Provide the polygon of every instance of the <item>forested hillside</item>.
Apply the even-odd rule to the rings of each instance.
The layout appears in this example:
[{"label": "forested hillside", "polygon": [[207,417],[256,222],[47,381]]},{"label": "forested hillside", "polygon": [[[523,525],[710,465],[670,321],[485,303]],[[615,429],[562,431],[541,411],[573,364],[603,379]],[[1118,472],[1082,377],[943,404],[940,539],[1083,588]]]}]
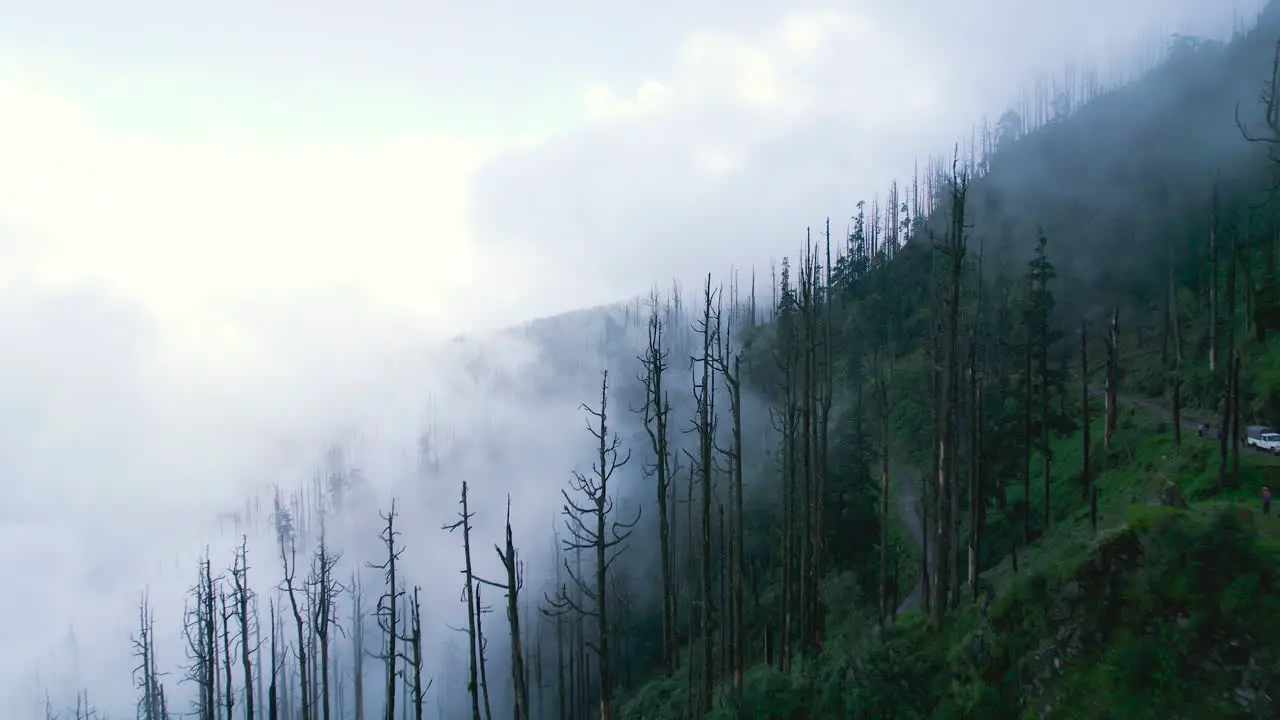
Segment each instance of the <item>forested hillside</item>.
[{"label": "forested hillside", "polygon": [[[1280,135],[1280,4],[1272,3],[1254,28],[1225,43],[1179,36],[1160,65],[1132,84],[1104,89],[1086,72],[1046,85],[971,143],[857,210],[851,221],[813,230],[770,276],[665,290],[629,304],[538,322],[488,345],[460,339],[447,350],[492,392],[543,404],[551,425],[556,396],[580,395],[582,462],[561,478],[531,477],[513,501],[469,494],[490,472],[515,473],[543,459],[510,457],[493,432],[503,421],[480,414],[473,432],[421,436],[415,463],[421,486],[408,496],[376,497],[351,459],[336,450],[312,482],[250,502],[206,557],[192,560],[184,615],[156,617],[144,595],[133,636],[137,717],[264,718],[552,718],[1273,717],[1280,640],[1280,522],[1257,511],[1274,463],[1241,445],[1246,425],[1280,423],[1280,228],[1274,200]],[[458,539],[455,554],[413,560],[459,570],[457,587],[430,587],[406,565],[431,534]],[[512,509],[543,502],[561,512],[513,530]],[[406,505],[444,507],[453,518],[440,524],[402,518]],[[62,716],[99,717],[88,696]]]},{"label": "forested hillside", "polygon": [[[1271,717],[1276,710],[1268,693],[1280,637],[1274,618],[1278,524],[1255,513],[1272,464],[1241,448],[1242,426],[1277,420],[1273,329],[1278,231],[1274,206],[1275,78],[1280,9],[1272,4],[1255,29],[1226,44],[1179,36],[1165,61],[1136,83],[1099,95],[1027,133],[1023,117],[1008,112],[991,135],[990,156],[958,158],[926,181],[928,217],[882,218],[860,212],[823,291],[807,270],[796,294],[784,289],[779,319],[753,351],[765,387],[781,385],[775,404],[817,421],[818,433],[784,424],[782,453],[803,459],[784,469],[784,531],[769,583],[749,601],[760,621],[741,635],[748,659],[726,652],[719,703],[676,673],[643,687],[624,708],[626,717],[685,717],[695,708],[727,717]],[[927,565],[904,566],[890,532],[903,493],[926,502],[905,508],[903,529],[922,519]],[[888,520],[877,540],[841,535],[875,526],[850,513],[879,495],[878,518]],[[855,411],[827,429],[828,381]],[[794,347],[800,338],[798,382],[770,360]],[[900,603],[903,574],[920,577],[919,567],[930,568],[906,603]],[[1076,106],[1071,83],[1054,100],[1068,111]],[[1200,419],[1226,433],[1192,435]],[[695,660],[694,676],[717,672],[714,663]],[[818,347],[818,389],[812,389],[813,347]],[[903,212],[919,202],[915,182]]]}]

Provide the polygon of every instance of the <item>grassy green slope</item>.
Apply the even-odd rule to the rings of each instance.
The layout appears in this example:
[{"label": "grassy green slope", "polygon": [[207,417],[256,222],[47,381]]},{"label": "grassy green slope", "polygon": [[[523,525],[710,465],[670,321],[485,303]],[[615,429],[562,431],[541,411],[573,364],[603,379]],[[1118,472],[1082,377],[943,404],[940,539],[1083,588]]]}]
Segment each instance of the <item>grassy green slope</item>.
[{"label": "grassy green slope", "polygon": [[[1280,464],[1255,451],[1241,454],[1241,488],[1230,497],[1191,502],[1189,511],[1153,505],[1165,480],[1176,477],[1192,496],[1204,494],[1215,482],[1218,445],[1189,432],[1175,449],[1170,424],[1153,412],[1126,405],[1110,454],[1095,440],[1095,469],[1101,498],[1099,530],[1093,531],[1076,482],[1082,468],[1081,435],[1056,437],[1054,501],[1060,509],[1046,534],[1022,552],[1020,572],[1014,573],[1007,557],[983,575],[995,597],[983,617],[984,600],[965,602],[940,634],[928,629],[918,611],[905,613],[882,641],[868,631],[875,619],[839,574],[825,586],[832,609],[825,652],[784,672],[758,665],[747,674],[742,708],[747,718],[1080,717],[1271,717],[1274,709],[1262,691],[1280,679],[1275,662],[1280,653],[1280,519],[1260,516],[1251,500]],[[679,679],[649,683],[622,708],[622,718],[683,718],[686,681]],[[734,717],[727,703],[711,717]],[[1092,435],[1101,438],[1100,420]]]},{"label": "grassy green slope", "polygon": [[[873,632],[874,612],[851,569],[837,568],[823,586],[829,614],[823,653],[796,662],[789,673],[758,664],[749,670],[738,709],[748,718],[1074,717],[1272,717],[1278,711],[1262,689],[1275,686],[1280,649],[1280,522],[1255,512],[1261,485],[1280,485],[1280,461],[1242,450],[1239,483],[1217,494],[1218,445],[1187,430],[1176,448],[1170,421],[1157,404],[1124,401],[1112,449],[1102,447],[1101,399],[1094,397],[1090,471],[1100,491],[1099,528],[1092,528],[1082,491],[1083,441],[1077,421],[1053,429],[1049,512],[1043,512],[1043,453],[1034,452],[1028,499],[1018,477],[997,477],[1007,501],[987,509],[982,564],[986,599],[964,601],[941,630],[928,629],[916,611],[905,613],[883,639]],[[989,238],[987,267],[1001,268],[986,297],[998,297],[1001,283],[1020,274],[1037,224],[1050,235],[1050,256],[1059,266],[1057,325],[1074,329],[1083,317],[1097,328],[1113,307],[1121,307],[1125,391],[1162,399],[1168,396],[1174,350],[1160,354],[1170,261],[1175,280],[1188,417],[1213,419],[1222,375],[1208,371],[1207,177],[1223,171],[1223,212],[1242,241],[1243,277],[1258,304],[1275,284],[1274,264],[1260,262],[1280,225],[1259,206],[1272,177],[1256,146],[1241,143],[1231,117],[1235,98],[1255,98],[1280,33],[1280,10],[1274,5],[1257,30],[1231,44],[1181,54],[1151,76],[1014,145],[973,188],[975,232]],[[896,486],[915,481],[928,462],[931,423],[925,339],[929,328],[927,251],[908,248],[892,263],[895,335],[893,441]],[[1247,335],[1244,307],[1234,317],[1243,357],[1246,420],[1280,418],[1280,339]],[[985,380],[989,472],[1009,474],[1021,466],[1016,384]],[[618,716],[649,720],[686,717],[688,680],[683,674],[647,683],[625,697]],[[887,306],[872,291],[843,306],[845,367],[860,368],[863,326],[874,324]],[[1026,503],[1033,507],[1034,542],[1020,550],[1020,571],[1014,572],[1009,552]],[[1065,418],[1079,418],[1079,371],[1073,369],[1056,404]],[[751,630],[756,637],[777,591],[776,578],[763,589]],[[916,583],[918,553],[901,557],[900,593]],[[1159,504],[1170,482],[1191,504],[1184,511]],[[901,521],[891,519],[897,545],[916,551]],[[1055,352],[1071,360],[1076,336],[1068,333]],[[724,696],[713,717],[734,717],[730,701]],[[1102,344],[1091,338],[1096,363]]]}]

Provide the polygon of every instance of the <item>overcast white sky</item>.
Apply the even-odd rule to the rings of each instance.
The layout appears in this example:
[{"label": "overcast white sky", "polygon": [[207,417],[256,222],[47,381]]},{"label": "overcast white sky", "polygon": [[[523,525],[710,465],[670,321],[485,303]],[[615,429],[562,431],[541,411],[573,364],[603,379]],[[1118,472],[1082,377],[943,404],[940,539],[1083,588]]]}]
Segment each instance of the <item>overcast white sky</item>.
[{"label": "overcast white sky", "polygon": [[616,298],[671,276],[766,260],[792,248],[808,222],[851,213],[853,203],[905,173],[917,155],[943,149],[985,112],[996,112],[1037,69],[1117,48],[1156,26],[1218,28],[1232,16],[1232,3],[1197,0],[1074,0],[1070,2],[875,0],[856,2],[665,0],[621,11],[616,4],[570,0],[452,3],[381,0],[280,3],[44,0],[9,4],[0,27],[0,274],[43,284],[93,283],[184,329],[221,327],[228,336],[261,304],[312,309],[318,299],[368,313],[406,313],[435,328],[464,329]]},{"label": "overcast white sky", "polygon": [[[304,434],[342,416],[373,377],[393,383],[384,363],[420,338],[490,327],[642,292],[653,282],[758,264],[788,252],[829,213],[841,229],[856,202],[906,175],[917,157],[945,149],[985,113],[997,114],[1030,76],[1073,59],[1116,56],[1159,27],[1220,34],[1238,9],[1251,17],[1258,0],[862,0],[656,0],[638,5],[581,0],[363,0],[174,2],[170,0],[0,0],[0,437],[0,537],[61,528],[52,508],[70,498],[125,507],[168,477],[172,503],[256,462],[278,436]],[[11,578],[35,561],[4,551],[0,574]]]}]

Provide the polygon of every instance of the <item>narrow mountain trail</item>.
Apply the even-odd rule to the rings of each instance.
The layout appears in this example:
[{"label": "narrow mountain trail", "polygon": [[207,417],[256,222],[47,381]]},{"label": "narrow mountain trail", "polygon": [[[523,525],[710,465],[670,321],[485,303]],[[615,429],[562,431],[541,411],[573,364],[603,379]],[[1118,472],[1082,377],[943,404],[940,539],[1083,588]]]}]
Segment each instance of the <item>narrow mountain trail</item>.
[{"label": "narrow mountain trail", "polygon": [[[1137,395],[1122,393],[1117,393],[1118,402],[1129,404],[1167,420],[1172,421],[1173,417],[1172,409],[1157,400]],[[1196,430],[1199,422],[1190,418],[1184,413],[1181,418],[1181,424],[1185,429]],[[1105,388],[1091,384],[1088,389],[1091,395],[1100,396],[1105,396]]]},{"label": "narrow mountain trail", "polygon": [[[919,500],[919,475],[906,466],[890,461],[890,473],[898,489],[895,505],[897,514],[911,539],[922,552],[924,547],[924,527]],[[920,606],[923,597],[924,579],[922,575],[917,581],[905,598],[901,601],[891,617],[885,618],[885,627],[890,626],[897,615]],[[881,627],[874,623],[869,632],[874,636],[881,632]]]},{"label": "narrow mountain trail", "polygon": [[[899,517],[911,538],[922,551],[925,545],[924,538],[924,526],[920,510],[918,481],[919,475],[909,468],[894,462],[890,467],[890,471],[898,487],[898,494],[896,509]],[[921,576],[897,608],[896,613],[901,613],[918,607],[922,600],[925,577]]]}]

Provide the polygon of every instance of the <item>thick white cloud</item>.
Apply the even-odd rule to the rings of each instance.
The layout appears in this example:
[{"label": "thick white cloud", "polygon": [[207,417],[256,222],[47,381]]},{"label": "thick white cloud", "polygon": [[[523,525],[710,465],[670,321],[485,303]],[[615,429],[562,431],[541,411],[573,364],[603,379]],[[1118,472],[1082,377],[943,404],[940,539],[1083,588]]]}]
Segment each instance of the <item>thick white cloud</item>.
[{"label": "thick white cloud", "polygon": [[229,301],[271,302],[350,286],[376,305],[413,312],[438,325],[460,309],[453,298],[476,282],[477,256],[467,242],[465,178],[495,149],[442,137],[400,137],[372,147],[311,146],[301,143],[280,149],[172,143],[99,130],[85,112],[64,98],[11,81],[0,81],[0,152],[6,171],[0,175],[0,218],[39,241],[29,263],[4,269],[56,285],[99,280],[171,320],[213,310],[226,311]]},{"label": "thick white cloud", "polygon": [[831,4],[820,9],[776,8],[772,23],[748,32],[695,31],[688,34],[664,69],[629,85],[593,84],[583,93],[589,119],[585,127],[524,150],[506,153],[486,166],[478,179],[472,218],[475,232],[488,245],[516,250],[536,247],[538,274],[547,295],[567,286],[575,293],[569,304],[596,302],[643,289],[657,277],[695,277],[708,270],[723,272],[729,264],[758,266],[800,246],[806,225],[818,226],[829,213],[839,233],[857,201],[886,191],[891,179],[907,180],[917,159],[946,150],[985,116],[997,116],[1037,72],[1061,72],[1067,62],[1127,60],[1140,40],[1153,47],[1176,28],[1220,35],[1232,17],[1231,5],[1135,0],[1128,2],[1024,3],[1001,0],[963,5],[915,0],[907,3]]}]

